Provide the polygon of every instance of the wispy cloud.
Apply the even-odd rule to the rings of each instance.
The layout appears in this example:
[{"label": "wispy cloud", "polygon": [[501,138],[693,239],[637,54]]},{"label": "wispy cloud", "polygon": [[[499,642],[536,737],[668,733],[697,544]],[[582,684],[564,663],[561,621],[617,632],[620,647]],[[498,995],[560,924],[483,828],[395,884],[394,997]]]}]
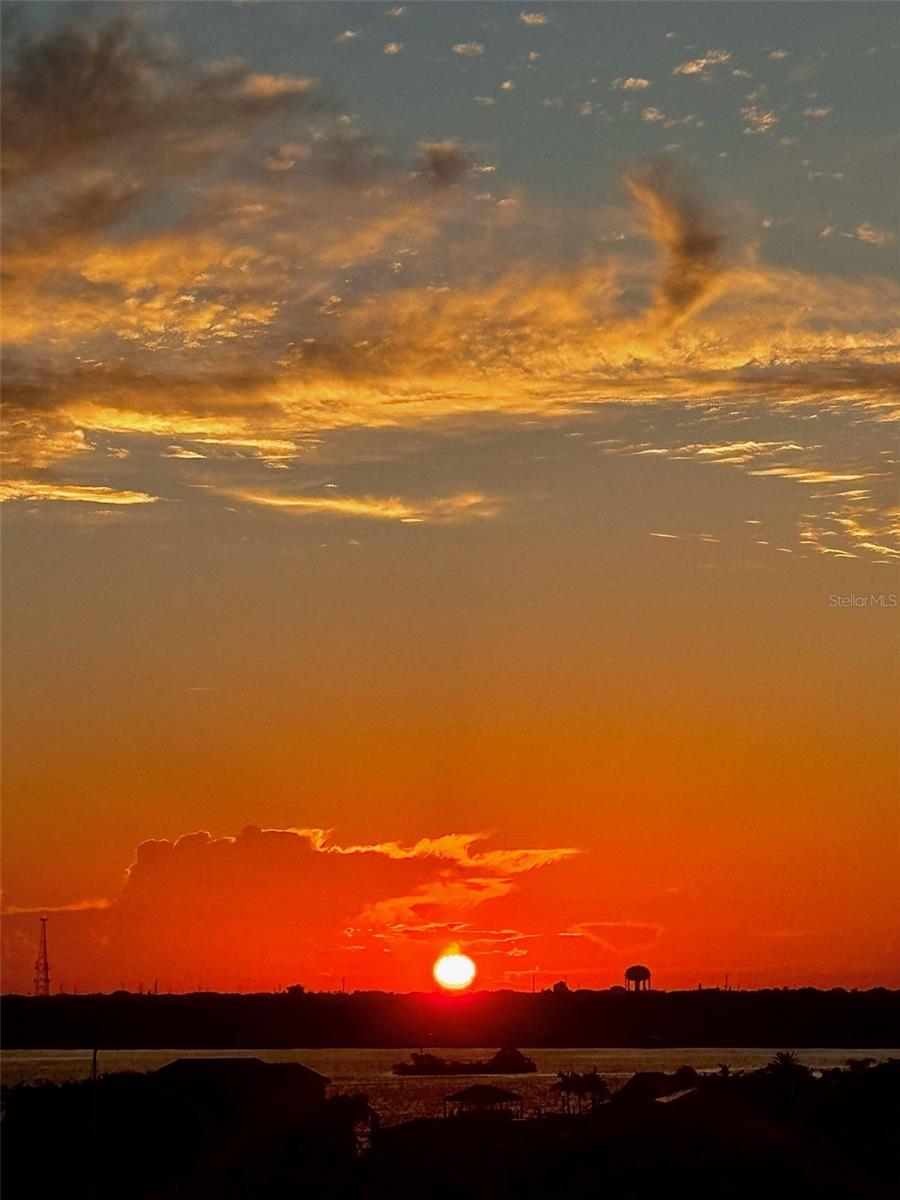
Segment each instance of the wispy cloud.
[{"label": "wispy cloud", "polygon": [[[884,461],[886,450],[877,451],[892,423],[890,409],[880,416],[877,411],[868,423],[849,412],[837,415],[825,404],[791,421],[807,435],[811,427],[823,434],[822,416],[837,422],[838,435],[831,434],[826,444],[819,442],[743,438],[725,441],[660,443],[654,440],[630,443],[614,439],[597,444],[602,453],[694,463],[741,471],[759,480],[782,480],[805,490],[792,545],[780,545],[760,536],[759,521],[754,519],[746,523],[754,527],[754,544],[786,554],[808,556],[810,552],[838,557],[863,559],[876,564],[890,563],[900,559],[900,516],[894,499],[892,463]],[[674,540],[719,541],[708,534],[687,534],[663,530],[650,532],[650,537]],[[864,436],[869,448],[849,449],[851,428],[857,440]],[[732,421],[719,418],[723,427],[742,424],[741,414],[732,414]],[[784,423],[784,415],[772,410],[768,417]],[[702,418],[694,426],[703,429]]]},{"label": "wispy cloud", "polygon": [[326,496],[295,495],[235,489],[222,492],[228,496],[243,503],[276,509],[300,516],[327,515],[375,519],[408,523],[437,522],[451,523],[490,518],[498,515],[501,510],[501,502],[479,493],[461,493],[453,496],[415,501],[367,496],[330,495]]},{"label": "wispy cloud", "polygon": [[699,306],[709,294],[721,270],[722,236],[697,196],[669,163],[658,163],[643,171],[626,176],[626,183],[642,210],[652,237],[666,255],[666,268],[660,291],[661,311],[664,321],[670,324],[685,317]]},{"label": "wispy cloud", "polygon": [[866,478],[868,473],[864,472],[860,473],[856,472],[842,473],[832,471],[788,465],[780,465],[748,471],[750,475],[761,477],[776,477],[790,479],[803,484],[816,485],[826,483],[840,483],[856,481]]},{"label": "wispy cloud", "polygon": [[518,878],[545,867],[564,862],[581,852],[573,847],[511,849],[479,848],[491,836],[486,833],[449,834],[434,838],[427,837],[410,844],[394,842],[344,846],[330,842],[330,832],[321,829],[295,830],[321,853],[339,855],[376,855],[397,861],[432,860],[444,866],[440,872],[411,891],[372,901],[364,906],[356,920],[361,926],[395,932],[402,929],[407,937],[413,929],[428,927],[448,913],[465,913],[490,900],[499,899],[510,894]]},{"label": "wispy cloud", "polygon": [[99,912],[109,909],[115,901],[108,898],[100,898],[86,899],[75,901],[69,904],[37,907],[22,907],[3,904],[1,912],[5,916],[33,916],[66,913],[82,913]]},{"label": "wispy cloud", "polygon": [[397,860],[425,858],[445,861],[465,869],[506,876],[524,873],[549,864],[563,861],[578,854],[579,850],[573,847],[529,849],[478,849],[479,845],[493,836],[489,832],[454,833],[433,837],[424,837],[412,843],[401,843],[396,841],[343,845],[331,841],[333,831],[319,828],[290,830],[299,836],[307,838],[312,846],[321,853],[341,855],[374,854]]},{"label": "wispy cloud", "polygon": [[108,506],[128,506],[155,503],[159,497],[143,492],[115,489],[105,486],[95,486],[46,482],[23,479],[7,479],[0,483],[0,502],[17,501],[55,501],[96,504]]},{"label": "wispy cloud", "polygon": [[569,928],[562,936],[582,938],[612,951],[619,952],[634,949],[649,948],[658,942],[664,927],[659,923],[631,920],[612,920],[583,922]]}]

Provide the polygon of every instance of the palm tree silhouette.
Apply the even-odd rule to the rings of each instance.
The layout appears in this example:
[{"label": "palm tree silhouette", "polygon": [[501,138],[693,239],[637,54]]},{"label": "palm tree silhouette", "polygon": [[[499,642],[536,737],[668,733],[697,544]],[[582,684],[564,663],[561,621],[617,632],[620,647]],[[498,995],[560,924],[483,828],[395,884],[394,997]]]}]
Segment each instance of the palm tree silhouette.
[{"label": "palm tree silhouette", "polygon": [[798,1078],[809,1075],[809,1068],[802,1064],[794,1052],[790,1051],[777,1052],[764,1070],[768,1073],[783,1078]]},{"label": "palm tree silhouette", "polygon": [[573,1096],[577,1102],[577,1112],[582,1113],[585,1099],[589,1099],[591,1112],[609,1099],[610,1095],[607,1083],[594,1067],[590,1072],[583,1073],[559,1071],[555,1082],[551,1086],[551,1090],[560,1094],[562,1111],[569,1114],[572,1110]]},{"label": "palm tree silhouette", "polygon": [[551,1090],[559,1093],[562,1111],[566,1113],[570,1113],[571,1103],[571,1099],[574,1089],[574,1074],[563,1071],[558,1071],[556,1082],[551,1085]]},{"label": "palm tree silhouette", "polygon": [[605,1079],[597,1073],[596,1066],[590,1072],[582,1076],[585,1092],[590,1098],[591,1111],[595,1110],[610,1098],[610,1092]]}]

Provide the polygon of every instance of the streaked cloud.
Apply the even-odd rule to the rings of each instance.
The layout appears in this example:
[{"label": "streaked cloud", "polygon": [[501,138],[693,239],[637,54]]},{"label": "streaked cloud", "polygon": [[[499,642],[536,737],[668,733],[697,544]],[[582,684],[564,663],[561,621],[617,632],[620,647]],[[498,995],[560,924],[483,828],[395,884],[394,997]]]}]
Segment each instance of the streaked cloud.
[{"label": "streaked cloud", "polygon": [[275,509],[300,516],[325,515],[352,517],[413,523],[436,522],[452,523],[496,517],[501,510],[500,502],[478,493],[461,493],[450,497],[424,500],[415,502],[392,498],[333,495],[323,496],[293,495],[245,490],[231,490],[223,493],[243,503]]},{"label": "streaked cloud", "polygon": [[307,838],[316,850],[322,853],[339,855],[376,854],[398,860],[422,858],[448,861],[468,870],[473,869],[506,876],[519,874],[574,857],[580,851],[573,847],[533,849],[479,849],[480,844],[490,839],[492,835],[486,832],[445,834],[439,837],[424,837],[413,843],[406,844],[395,841],[387,841],[369,844],[342,845],[331,841],[333,831],[318,828],[291,830],[299,836]]},{"label": "streaked cloud", "polygon": [[657,943],[663,931],[662,924],[630,920],[582,922],[565,931],[563,936],[581,938],[599,945],[610,951],[618,952],[631,949],[648,948]]},{"label": "streaked cloud", "polygon": [[751,475],[762,477],[778,477],[791,479],[797,482],[807,484],[840,483],[856,481],[867,477],[866,473],[839,473],[826,470],[810,469],[787,465],[749,471]]},{"label": "streaked cloud", "polygon": [[242,82],[241,90],[244,95],[254,98],[265,99],[293,96],[304,96],[313,91],[317,82],[310,78],[302,78],[280,75],[250,73]]},{"label": "streaked cloud", "polygon": [[482,43],[470,42],[457,43],[452,47],[453,53],[466,57],[475,57],[482,56],[485,52],[485,47]]},{"label": "streaked cloud", "polygon": [[59,483],[22,479],[5,479],[0,484],[0,502],[17,501],[54,501],[97,504],[108,506],[125,506],[149,504],[157,501],[159,497],[143,492],[116,489],[109,487]]},{"label": "streaked cloud", "polygon": [[[787,546],[759,536],[761,522],[755,518],[744,523],[753,527],[754,544],[783,554],[809,556],[809,552],[862,559],[875,564],[889,564],[900,558],[900,514],[895,501],[895,470],[890,461],[883,461],[888,454],[893,412],[889,406],[882,414],[876,409],[869,417],[834,410],[824,401],[817,407],[812,404],[789,423],[808,437],[811,428],[823,437],[825,419],[833,429],[826,442],[752,439],[661,443],[657,440],[630,443],[613,438],[597,445],[602,453],[701,464],[739,470],[760,481],[780,481],[800,487],[806,492],[798,507],[794,535]],[[676,532],[672,528],[650,531],[650,537],[672,540],[717,541],[711,535]],[[705,426],[702,417],[685,414],[680,424],[699,430]],[[733,423],[736,428],[752,418],[733,414],[731,421],[719,419],[724,428]],[[784,424],[785,417],[776,408],[766,413],[767,420]],[[867,448],[848,451],[853,440]]]},{"label": "streaked cloud", "polygon": [[114,902],[107,898],[98,898],[78,900],[69,904],[50,906],[42,906],[35,908],[8,905],[4,904],[1,911],[3,916],[36,916],[63,913],[78,913],[99,912],[110,908]]},{"label": "streaked cloud", "polygon": [[396,860],[433,859],[449,865],[453,871],[444,871],[410,892],[374,901],[365,906],[356,919],[360,924],[395,932],[399,926],[406,927],[406,932],[424,917],[432,919],[439,914],[450,912],[466,913],[489,900],[501,899],[513,890],[516,878],[572,858],[580,852],[574,847],[527,849],[481,849],[477,847],[491,835],[485,833],[444,835],[438,838],[424,838],[410,845],[388,842],[371,845],[345,846],[330,844],[328,832],[314,829],[297,832],[323,853],[340,855],[375,854]]}]

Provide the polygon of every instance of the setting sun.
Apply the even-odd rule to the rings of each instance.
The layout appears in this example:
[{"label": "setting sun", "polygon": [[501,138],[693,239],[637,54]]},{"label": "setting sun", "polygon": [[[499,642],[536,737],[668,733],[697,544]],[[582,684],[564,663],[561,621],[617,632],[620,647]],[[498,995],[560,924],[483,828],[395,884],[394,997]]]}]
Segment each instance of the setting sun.
[{"label": "setting sun", "polygon": [[476,967],[474,961],[468,956],[458,953],[444,954],[435,963],[433,970],[434,977],[441,987],[451,990],[460,990],[470,986],[476,974]]}]

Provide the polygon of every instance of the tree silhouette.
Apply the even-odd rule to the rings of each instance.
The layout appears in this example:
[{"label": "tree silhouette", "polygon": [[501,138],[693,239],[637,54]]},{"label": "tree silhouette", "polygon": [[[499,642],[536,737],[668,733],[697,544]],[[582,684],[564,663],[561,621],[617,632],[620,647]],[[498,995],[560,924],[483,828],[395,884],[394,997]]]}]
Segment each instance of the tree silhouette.
[{"label": "tree silhouette", "polygon": [[604,1078],[597,1073],[596,1066],[590,1072],[582,1076],[585,1092],[590,1099],[590,1106],[592,1111],[597,1109],[610,1098],[609,1088]]},{"label": "tree silhouette", "polygon": [[609,1088],[604,1078],[598,1074],[595,1067],[589,1072],[584,1073],[559,1071],[557,1077],[557,1081],[551,1085],[551,1090],[560,1094],[562,1111],[569,1114],[572,1110],[573,1096],[577,1104],[577,1112],[582,1114],[585,1100],[589,1101],[590,1110],[593,1111],[610,1098]]},{"label": "tree silhouette", "polygon": [[571,1111],[571,1101],[574,1090],[574,1074],[569,1072],[558,1071],[556,1082],[551,1085],[551,1090],[557,1092],[560,1096],[561,1107],[563,1112],[568,1113]]},{"label": "tree silhouette", "polygon": [[798,1079],[810,1076],[809,1068],[802,1064],[794,1052],[790,1051],[781,1051],[776,1053],[764,1070],[768,1073],[783,1079]]},{"label": "tree silhouette", "polygon": [[876,1060],[872,1057],[856,1058],[851,1058],[846,1059],[846,1065],[850,1072],[856,1074],[866,1071],[875,1064]]}]

